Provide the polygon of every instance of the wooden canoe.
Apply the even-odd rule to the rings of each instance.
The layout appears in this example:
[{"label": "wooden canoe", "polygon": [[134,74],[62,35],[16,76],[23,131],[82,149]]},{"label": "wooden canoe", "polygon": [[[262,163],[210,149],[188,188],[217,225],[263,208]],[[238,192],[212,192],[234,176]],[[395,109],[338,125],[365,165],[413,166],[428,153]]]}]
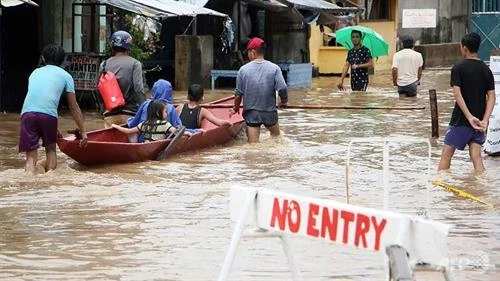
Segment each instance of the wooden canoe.
[{"label": "wooden canoe", "polygon": [[[79,142],[74,135],[72,135],[58,139],[57,143],[60,151],[81,164],[89,166],[93,165],[115,163],[128,163],[155,160],[159,153],[166,148],[171,140],[163,140],[145,143],[129,143],[127,135],[122,133],[115,129],[111,128],[107,129],[101,129],[87,132],[88,143],[85,148],[79,148]],[[202,128],[205,132],[195,134],[189,137],[184,135],[169,155],[174,155],[180,153],[225,144],[236,138],[242,129],[244,121],[240,113],[229,117],[227,108],[214,108],[209,110],[219,118],[228,120],[232,123],[232,127],[218,127],[204,119],[202,123]],[[233,96],[211,102],[210,104],[229,103],[233,100]]]}]

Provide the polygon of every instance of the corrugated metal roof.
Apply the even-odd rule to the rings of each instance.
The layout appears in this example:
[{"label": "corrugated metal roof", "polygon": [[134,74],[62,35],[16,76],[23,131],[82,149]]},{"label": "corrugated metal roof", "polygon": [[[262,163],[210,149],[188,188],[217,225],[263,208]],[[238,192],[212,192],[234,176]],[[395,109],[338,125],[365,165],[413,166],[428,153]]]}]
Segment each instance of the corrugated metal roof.
[{"label": "corrugated metal roof", "polygon": [[39,6],[38,4],[30,0],[1,0],[0,2],[1,6],[6,7],[16,6],[18,5],[25,4],[29,4],[35,6]]},{"label": "corrugated metal roof", "polygon": [[177,1],[183,2],[194,5],[195,6],[201,7],[205,6],[208,1],[209,0],[177,0]]},{"label": "corrugated metal roof", "polygon": [[276,0],[243,0],[251,4],[261,7],[268,8],[274,8],[279,9],[288,8],[288,6]]},{"label": "corrugated metal roof", "polygon": [[290,3],[295,7],[299,9],[314,10],[322,11],[339,12],[354,12],[360,9],[356,7],[341,7],[339,6],[323,0],[285,0]]},{"label": "corrugated metal roof", "polygon": [[206,8],[192,5],[182,1],[166,0],[100,0],[101,3],[111,5],[126,10],[149,17],[159,19],[168,17],[181,16],[211,15],[225,17],[228,15]]}]

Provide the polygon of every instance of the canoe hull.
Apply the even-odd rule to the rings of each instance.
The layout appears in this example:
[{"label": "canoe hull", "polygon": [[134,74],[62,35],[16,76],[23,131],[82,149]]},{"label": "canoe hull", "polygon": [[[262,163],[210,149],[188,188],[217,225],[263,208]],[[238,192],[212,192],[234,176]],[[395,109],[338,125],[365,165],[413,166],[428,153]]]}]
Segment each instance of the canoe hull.
[{"label": "canoe hull", "polygon": [[[151,160],[155,160],[157,156],[168,144],[171,140],[163,140],[145,143],[128,143],[128,136],[112,128],[108,129],[101,129],[88,132],[88,145],[84,148],[79,148],[79,141],[75,139],[75,136],[70,136],[58,139],[57,143],[61,152],[62,152],[81,164],[89,166],[102,164],[139,162]],[[202,123],[202,127],[206,131],[201,133],[195,134],[191,137],[183,136],[170,155],[226,144],[236,138],[242,129],[244,123],[241,115],[234,115],[229,118],[227,109],[210,109],[218,118],[222,118],[228,120],[232,123],[232,127],[218,127],[205,120]],[[227,97],[212,103],[224,102],[228,102]]]}]

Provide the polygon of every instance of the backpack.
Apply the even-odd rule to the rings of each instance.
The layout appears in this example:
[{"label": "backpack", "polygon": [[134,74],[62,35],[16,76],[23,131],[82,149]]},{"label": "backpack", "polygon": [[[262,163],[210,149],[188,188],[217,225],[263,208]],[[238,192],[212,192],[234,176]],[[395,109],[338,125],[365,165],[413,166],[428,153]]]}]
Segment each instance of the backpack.
[{"label": "backpack", "polygon": [[109,111],[125,105],[125,100],[121,89],[116,78],[115,74],[111,71],[106,71],[105,67],[107,62],[104,60],[103,69],[99,78],[98,85],[98,90],[104,103],[105,109]]}]

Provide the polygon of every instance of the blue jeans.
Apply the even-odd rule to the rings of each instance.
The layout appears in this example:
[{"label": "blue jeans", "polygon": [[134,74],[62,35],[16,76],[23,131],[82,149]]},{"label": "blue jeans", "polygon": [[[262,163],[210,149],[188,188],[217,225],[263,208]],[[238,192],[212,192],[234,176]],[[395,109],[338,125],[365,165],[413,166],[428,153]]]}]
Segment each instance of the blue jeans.
[{"label": "blue jeans", "polygon": [[398,93],[406,95],[408,97],[412,97],[416,96],[417,92],[417,87],[419,83],[419,81],[415,81],[415,82],[405,86],[398,86]]}]

